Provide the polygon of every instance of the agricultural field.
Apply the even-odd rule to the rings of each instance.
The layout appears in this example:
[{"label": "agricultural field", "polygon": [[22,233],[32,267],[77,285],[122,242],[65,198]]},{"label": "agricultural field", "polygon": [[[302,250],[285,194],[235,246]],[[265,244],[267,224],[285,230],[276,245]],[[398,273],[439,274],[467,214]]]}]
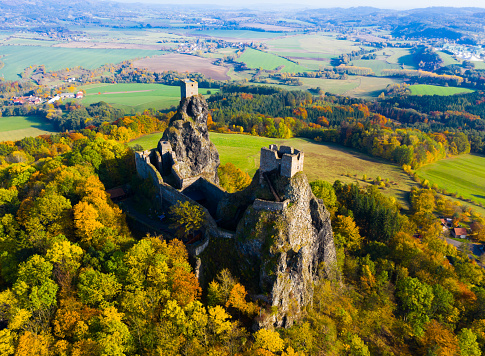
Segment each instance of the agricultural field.
[{"label": "agricultural field", "polygon": [[355,66],[360,67],[370,68],[377,76],[381,76],[381,71],[385,69],[400,69],[401,67],[399,64],[389,63],[384,60],[374,59],[376,60],[355,60],[351,62],[350,63]]},{"label": "agricultural field", "polygon": [[485,157],[472,154],[467,154],[438,161],[438,162],[430,164],[418,169],[417,173],[421,179],[426,179],[432,184],[436,184],[450,193],[456,193],[458,197],[462,196],[463,198],[468,199],[485,204]]},{"label": "agricultural field", "polygon": [[475,69],[479,69],[484,70],[485,68],[485,62],[483,61],[476,61],[478,62],[473,62],[475,66]]},{"label": "agricultural field", "polygon": [[[220,158],[222,164],[230,162],[253,176],[259,166],[260,152],[261,147],[274,143],[288,145],[303,150],[305,154],[304,170],[310,181],[322,179],[333,183],[336,179],[346,183],[358,183],[362,186],[368,185],[370,181],[364,182],[361,177],[366,174],[369,179],[379,176],[383,179],[389,178],[393,183],[390,188],[383,189],[383,193],[393,196],[398,200],[403,207],[408,208],[408,194],[412,186],[416,184],[398,167],[382,160],[377,159],[339,145],[319,144],[305,139],[295,138],[286,140],[233,134],[221,134],[210,132],[210,139],[216,146],[219,152]],[[144,149],[155,148],[163,133],[156,133],[131,141],[128,145],[132,147],[136,144],[141,145]],[[345,174],[349,173],[350,177]]]},{"label": "agricultural field", "polygon": [[400,48],[387,48],[382,51],[377,52],[378,56],[381,55],[385,57],[386,62],[390,64],[394,64],[403,65],[405,69],[417,69],[418,65],[412,55],[410,49]]},{"label": "agricultural field", "polygon": [[272,54],[252,49],[253,48],[247,48],[241,56],[236,61],[245,63],[248,68],[261,68],[267,70],[273,70],[281,66],[285,66],[281,70],[281,72],[293,73],[298,72],[305,72],[309,69],[289,61],[288,60]]},{"label": "agricultural field", "polygon": [[202,58],[194,56],[182,54],[168,54],[166,55],[156,56],[149,58],[141,59],[133,62],[134,68],[145,69],[155,72],[162,72],[168,70],[172,70],[180,72],[198,72],[204,74],[207,78],[211,78],[217,80],[224,80],[231,79],[227,75],[228,68],[221,66],[217,66],[213,64],[213,60],[206,58]]},{"label": "agricultural field", "polygon": [[258,40],[265,39],[271,39],[285,35],[282,33],[266,32],[246,30],[199,30],[195,29],[187,32],[188,35],[209,37],[220,38],[228,40],[250,40],[254,39]]},{"label": "agricultural field", "polygon": [[[270,52],[285,56],[289,54],[303,58],[305,58],[306,53],[314,54],[318,54],[322,56],[326,55],[337,56],[343,53],[349,53],[354,50],[358,50],[360,46],[351,41],[345,40],[338,40],[333,36],[326,34],[308,35],[289,36],[273,40],[266,42]],[[306,57],[310,59],[315,57]]]},{"label": "agricultural field", "polygon": [[[106,102],[129,113],[142,112],[146,109],[154,108],[158,110],[167,109],[173,106],[177,106],[180,101],[180,88],[177,86],[171,86],[160,84],[148,84],[129,83],[125,84],[96,84],[79,87],[79,89],[85,89],[86,95],[82,101],[83,105],[88,105],[102,101]],[[199,94],[207,95],[209,90],[213,94],[219,89],[207,89],[199,88]]]},{"label": "agricultural field", "polygon": [[457,60],[451,55],[444,52],[438,51],[437,52],[437,53],[443,61],[443,65],[446,66],[456,64],[461,64],[461,62]]},{"label": "agricultural field", "polygon": [[446,87],[431,85],[419,84],[417,85],[412,85],[409,87],[412,95],[431,95],[448,96],[461,93],[469,93],[475,91],[470,89],[457,87]]},{"label": "agricultural field", "polygon": [[394,78],[358,76],[349,76],[349,78],[354,78],[360,82],[357,87],[348,91],[343,94],[354,97],[369,99],[375,98],[379,96],[385,89],[388,85],[393,84],[401,84],[402,80],[398,78]]},{"label": "agricultural field", "polygon": [[19,140],[25,137],[34,137],[45,134],[57,132],[52,125],[40,117],[30,116],[8,116],[6,117],[0,117],[0,142],[7,141],[14,141]]},{"label": "agricultural field", "polygon": [[139,58],[160,54],[160,51],[146,50],[122,49],[86,49],[64,48],[46,47],[24,46],[0,46],[0,52],[5,65],[0,71],[0,76],[4,76],[5,80],[14,80],[18,79],[18,74],[22,73],[24,69],[32,65],[40,65],[44,64],[48,71],[56,70],[81,66],[87,69],[94,69],[108,63],[118,63],[125,60]]}]

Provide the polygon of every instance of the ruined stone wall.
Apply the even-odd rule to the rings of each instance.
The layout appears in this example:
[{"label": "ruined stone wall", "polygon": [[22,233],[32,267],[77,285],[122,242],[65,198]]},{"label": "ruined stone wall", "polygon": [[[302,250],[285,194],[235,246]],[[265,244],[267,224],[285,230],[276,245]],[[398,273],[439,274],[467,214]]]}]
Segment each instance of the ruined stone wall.
[{"label": "ruined stone wall", "polygon": [[292,155],[287,154],[283,154],[283,156],[281,159],[281,169],[280,167],[281,175],[290,178],[295,174],[303,170],[304,153],[296,150]]},{"label": "ruined stone wall", "polygon": [[256,199],[253,204],[253,208],[256,210],[283,211],[288,205],[290,201],[287,199],[282,202],[275,202],[258,199]]},{"label": "ruined stone wall", "polygon": [[135,160],[137,172],[142,179],[150,179],[157,192],[156,196],[154,198],[155,203],[160,207],[163,206],[163,193],[161,188],[163,184],[163,179],[156,167],[150,163],[150,156],[152,152],[147,150],[142,152],[135,152]]},{"label": "ruined stone wall", "polygon": [[198,82],[194,80],[188,79],[187,80],[183,80],[181,83],[181,99],[188,98],[195,95],[198,95]]},{"label": "ruined stone wall", "polygon": [[[269,148],[264,147],[261,149],[260,164],[260,172],[262,173],[276,170],[283,176],[291,178],[295,174],[303,170],[303,165],[304,153],[289,146],[282,146],[278,149],[278,145],[270,145]],[[261,183],[264,175],[260,175],[260,183]]]},{"label": "ruined stone wall", "polygon": [[189,254],[193,256],[197,256],[201,254],[205,249],[208,245],[210,241],[209,237],[205,237],[203,240],[195,244],[190,245],[186,245],[187,250]]}]

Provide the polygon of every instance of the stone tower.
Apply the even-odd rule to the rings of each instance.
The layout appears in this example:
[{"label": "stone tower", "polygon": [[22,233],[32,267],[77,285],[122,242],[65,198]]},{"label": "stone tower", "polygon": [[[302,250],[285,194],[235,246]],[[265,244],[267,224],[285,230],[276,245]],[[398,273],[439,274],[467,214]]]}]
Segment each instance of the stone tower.
[{"label": "stone tower", "polygon": [[278,149],[277,145],[272,144],[268,148],[264,147],[261,149],[260,162],[260,184],[263,180],[263,176],[265,172],[277,171],[282,176],[290,178],[295,174],[303,170],[304,153],[303,152],[288,146],[282,146]]},{"label": "stone tower", "polygon": [[181,100],[192,97],[193,96],[198,95],[198,82],[192,79],[185,79],[181,81]]}]

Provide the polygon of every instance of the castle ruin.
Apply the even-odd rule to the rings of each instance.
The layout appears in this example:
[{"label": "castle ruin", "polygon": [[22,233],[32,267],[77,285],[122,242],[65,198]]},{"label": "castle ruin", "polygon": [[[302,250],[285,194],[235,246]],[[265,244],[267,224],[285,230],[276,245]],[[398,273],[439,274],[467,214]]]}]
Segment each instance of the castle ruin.
[{"label": "castle ruin", "polygon": [[183,80],[182,80],[180,85],[181,87],[181,100],[185,99],[186,98],[191,98],[189,97],[198,95],[198,82],[192,79],[185,79]]},{"label": "castle ruin", "polygon": [[278,150],[278,145],[272,144],[267,148],[265,147],[261,148],[260,163],[260,183],[263,183],[264,173],[268,172],[277,171],[282,176],[290,178],[295,174],[303,170],[304,153],[292,147],[282,145]]}]

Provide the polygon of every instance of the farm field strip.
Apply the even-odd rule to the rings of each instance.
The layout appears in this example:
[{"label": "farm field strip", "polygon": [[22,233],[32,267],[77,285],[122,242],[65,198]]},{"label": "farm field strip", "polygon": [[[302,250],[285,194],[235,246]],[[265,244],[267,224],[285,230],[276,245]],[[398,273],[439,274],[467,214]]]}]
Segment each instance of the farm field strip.
[{"label": "farm field strip", "polygon": [[401,67],[400,65],[387,63],[386,61],[382,60],[374,59],[376,60],[355,60],[351,62],[354,66],[361,67],[369,68],[373,70],[373,71],[377,76],[381,76],[381,71],[385,69],[400,69]]},{"label": "farm field strip", "polygon": [[5,141],[14,141],[19,140],[25,137],[34,137],[45,134],[57,132],[52,125],[40,117],[24,116],[8,116],[6,117],[0,117],[0,142]]},{"label": "farm field strip", "polygon": [[84,49],[28,46],[1,46],[0,51],[3,55],[2,60],[6,65],[0,71],[0,75],[3,74],[6,80],[13,80],[18,79],[18,74],[22,73],[24,69],[32,65],[44,65],[48,71],[79,66],[89,69],[97,68],[108,63],[118,63],[128,59],[133,59],[160,54],[160,51],[146,50],[114,49]]},{"label": "farm field strip", "polygon": [[456,64],[462,64],[451,55],[447,53],[440,51],[435,52],[438,54],[443,61],[443,64],[446,66]]},{"label": "farm field strip", "polygon": [[[84,105],[88,105],[102,101],[129,112],[141,112],[147,109],[153,108],[158,110],[167,109],[178,104],[180,100],[180,88],[177,86],[171,86],[160,84],[119,83],[121,84],[95,85],[87,85],[80,88],[85,90],[87,95],[82,101]],[[214,94],[219,89],[211,89],[199,88],[199,93],[206,95],[209,91]]]},{"label": "farm field strip", "polygon": [[251,48],[247,48],[244,52],[238,59],[239,62],[245,63],[247,67],[252,68],[262,68],[266,70],[273,70],[281,66],[284,66],[281,72],[301,72],[308,71],[308,68],[299,65],[288,60],[273,54],[255,50]]},{"label": "farm field strip", "polygon": [[425,166],[417,170],[418,175],[422,178],[427,180],[432,184],[437,184],[440,188],[444,188],[450,193],[457,193],[458,196],[462,196],[466,199],[468,199],[485,204],[485,157],[477,155],[468,154],[439,161]]},{"label": "farm field strip", "polygon": [[420,84],[412,85],[409,87],[412,95],[431,95],[448,96],[461,93],[470,93],[475,91],[470,89],[465,88],[455,87],[445,87],[432,85]]}]

